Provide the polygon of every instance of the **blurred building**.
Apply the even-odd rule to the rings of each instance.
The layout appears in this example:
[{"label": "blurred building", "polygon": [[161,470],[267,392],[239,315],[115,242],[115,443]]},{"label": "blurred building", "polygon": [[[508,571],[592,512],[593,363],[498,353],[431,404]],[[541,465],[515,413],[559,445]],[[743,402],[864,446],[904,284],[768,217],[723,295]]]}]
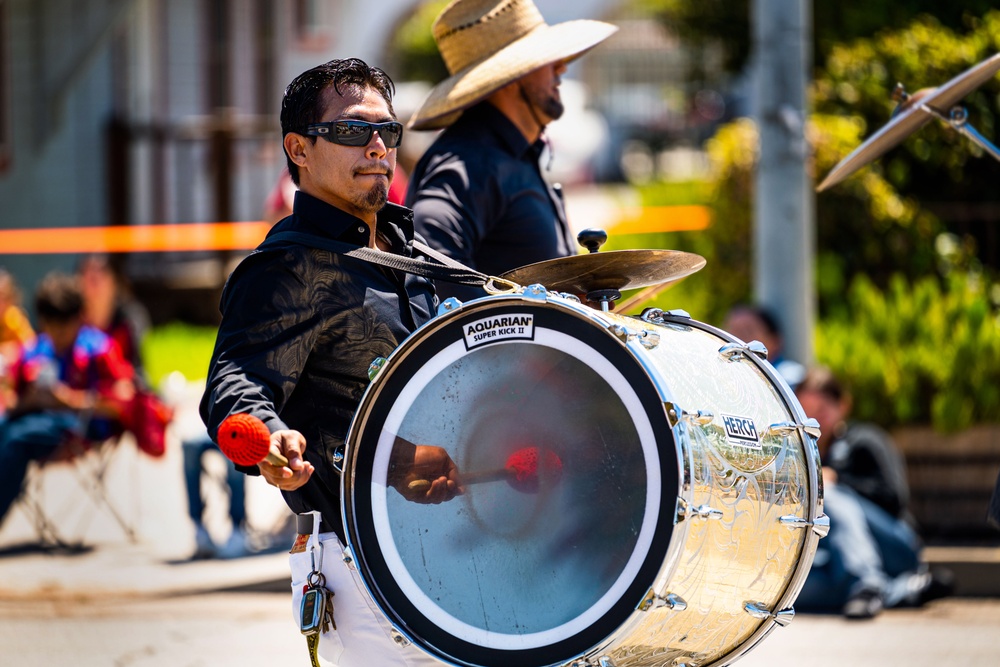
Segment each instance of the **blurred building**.
[{"label": "blurred building", "polygon": [[[284,165],[277,114],[284,85],[302,70],[335,57],[358,56],[376,64],[387,61],[395,32],[420,4],[415,0],[89,0],[0,0],[0,229],[48,228],[260,220],[265,200]],[[592,142],[602,158],[579,157],[565,178],[614,178],[618,153],[629,139],[648,141],[656,150],[682,128],[690,114],[690,91],[676,87],[683,76],[675,42],[649,21],[625,25],[613,41],[572,65],[569,76],[587,83],[587,90],[566,90],[581,110],[581,126],[593,138],[612,137]],[[157,321],[174,318],[210,321],[216,316],[218,291],[240,252],[164,253],[129,256],[126,271]],[[550,23],[584,17],[616,20],[626,0],[535,0]],[[46,270],[73,267],[77,256],[49,254],[11,255],[0,250],[0,263],[13,271],[28,294]],[[581,159],[594,162],[588,169],[579,168]],[[579,150],[586,142],[567,144]]]}]

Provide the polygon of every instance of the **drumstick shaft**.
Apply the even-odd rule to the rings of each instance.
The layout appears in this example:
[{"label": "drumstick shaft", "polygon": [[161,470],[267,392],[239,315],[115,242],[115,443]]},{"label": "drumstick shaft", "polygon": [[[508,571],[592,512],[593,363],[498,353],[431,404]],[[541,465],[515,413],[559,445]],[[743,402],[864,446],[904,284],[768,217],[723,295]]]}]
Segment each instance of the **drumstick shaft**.
[{"label": "drumstick shaft", "polygon": [[264,460],[269,464],[280,467],[288,467],[288,459],[281,454],[272,450],[269,450],[267,455]]},{"label": "drumstick shaft", "polygon": [[[491,470],[476,471],[460,474],[460,483],[464,485],[505,480],[517,474],[513,468],[503,468]],[[426,491],[431,485],[432,481],[424,479],[419,479],[410,482],[407,486],[411,491]]]},{"label": "drumstick shaft", "polygon": [[648,287],[633,295],[618,304],[615,305],[615,311],[623,314],[627,314],[625,311],[633,307],[644,303],[672,285],[676,281],[668,281],[668,282]]}]

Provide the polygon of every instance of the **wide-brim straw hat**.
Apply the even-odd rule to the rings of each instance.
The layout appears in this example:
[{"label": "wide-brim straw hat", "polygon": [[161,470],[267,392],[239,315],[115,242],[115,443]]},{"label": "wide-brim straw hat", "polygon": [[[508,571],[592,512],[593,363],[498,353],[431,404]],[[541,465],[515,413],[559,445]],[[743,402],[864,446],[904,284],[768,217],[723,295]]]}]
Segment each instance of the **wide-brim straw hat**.
[{"label": "wide-brim straw hat", "polygon": [[504,86],[542,67],[557,62],[575,59],[607,38],[617,30],[616,26],[605,22],[583,19],[548,25],[532,0],[455,0],[444,9],[433,24],[432,31],[439,50],[451,76],[435,86],[409,121],[408,126],[417,130],[430,130],[448,126],[458,118],[463,110],[475,104]]}]

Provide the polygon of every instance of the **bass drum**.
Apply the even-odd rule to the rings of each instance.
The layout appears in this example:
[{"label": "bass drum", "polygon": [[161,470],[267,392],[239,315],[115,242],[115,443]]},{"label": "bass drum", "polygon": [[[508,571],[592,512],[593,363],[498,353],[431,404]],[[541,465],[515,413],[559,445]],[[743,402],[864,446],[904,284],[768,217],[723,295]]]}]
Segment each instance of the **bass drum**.
[{"label": "bass drum", "polygon": [[[409,337],[385,363],[364,396],[348,437],[341,493],[349,547],[370,596],[402,636],[447,664],[489,667],[571,665],[705,665],[732,661],[793,614],[791,606],[808,572],[817,541],[829,524],[821,513],[821,481],[814,425],[772,367],[743,342],[685,315],[648,311],[640,319],[595,311],[569,299],[530,288],[525,293],[443,304],[440,315]],[[540,464],[532,485],[503,480],[466,485],[466,493],[438,506],[409,502],[387,483],[391,451],[397,435],[413,443],[441,445],[464,473],[503,469],[514,452],[534,451]]]}]

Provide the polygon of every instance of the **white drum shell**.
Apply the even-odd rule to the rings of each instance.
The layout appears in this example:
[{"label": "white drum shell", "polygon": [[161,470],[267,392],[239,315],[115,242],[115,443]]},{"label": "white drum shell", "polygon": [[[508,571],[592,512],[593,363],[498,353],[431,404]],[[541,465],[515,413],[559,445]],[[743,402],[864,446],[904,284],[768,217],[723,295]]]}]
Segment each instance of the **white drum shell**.
[{"label": "white drum shell", "polygon": [[[656,388],[677,449],[659,454],[677,466],[678,484],[673,533],[658,573],[642,586],[647,594],[634,601],[635,610],[614,632],[594,637],[589,649],[542,664],[639,666],[728,664],[747,651],[778,624],[785,624],[812,562],[818,535],[808,528],[822,512],[821,476],[815,442],[801,427],[806,418],[794,395],[770,364],[741,347],[742,340],[684,316],[662,315],[650,320],[596,311],[564,298],[529,289],[524,295],[489,297],[448,309],[404,342],[388,361],[365,395],[349,435],[342,493],[346,532],[366,584],[375,601],[404,636],[448,664],[476,665],[475,659],[458,659],[427,642],[387,605],[371,572],[365,571],[364,545],[359,543],[355,495],[368,490],[354,487],[360,437],[369,426],[369,415],[380,400],[379,387],[398,362],[465,310],[519,303],[566,312],[617,339]],[[721,353],[725,345],[738,351]]]}]

